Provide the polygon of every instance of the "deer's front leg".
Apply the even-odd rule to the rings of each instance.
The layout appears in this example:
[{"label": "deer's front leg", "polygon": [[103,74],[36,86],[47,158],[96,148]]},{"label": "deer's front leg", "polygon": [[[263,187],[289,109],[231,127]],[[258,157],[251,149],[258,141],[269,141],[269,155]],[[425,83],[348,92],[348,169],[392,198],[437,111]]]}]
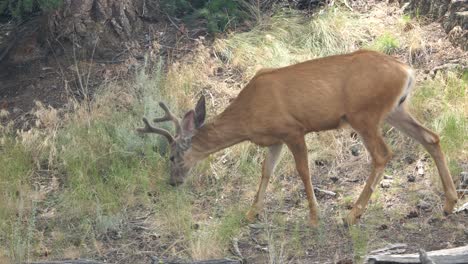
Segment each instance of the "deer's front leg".
[{"label": "deer's front leg", "polygon": [[288,141],[287,145],[294,157],[298,173],[302,180],[304,185],[308,201],[310,213],[310,224],[314,227],[318,226],[318,207],[316,199],[311,181],[308,163],[308,159],[307,148],[305,142],[304,135],[292,139]]},{"label": "deer's front leg", "polygon": [[366,209],[369,200],[373,192],[382,178],[385,166],[391,157],[391,152],[378,131],[378,128],[367,126],[367,129],[358,130],[364,142],[367,149],[371,155],[372,159],[372,170],[358,199],[355,203],[352,209],[345,219],[345,224],[352,225],[356,223]]},{"label": "deer's front leg", "polygon": [[273,175],[275,168],[280,156],[283,144],[274,145],[269,147],[263,164],[262,171],[262,175],[260,183],[257,194],[256,194],[254,202],[251,208],[248,212],[246,217],[249,222],[255,221],[256,217],[263,208],[264,196],[271,175]]}]

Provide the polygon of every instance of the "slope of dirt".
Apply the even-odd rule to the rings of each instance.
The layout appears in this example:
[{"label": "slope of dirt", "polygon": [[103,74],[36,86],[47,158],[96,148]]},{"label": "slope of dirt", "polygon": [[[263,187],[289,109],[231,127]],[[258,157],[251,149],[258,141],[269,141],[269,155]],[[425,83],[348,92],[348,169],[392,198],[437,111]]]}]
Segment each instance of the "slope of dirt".
[{"label": "slope of dirt", "polygon": [[100,57],[76,43],[68,44],[65,48],[60,42],[53,45],[43,39],[37,24],[42,23],[43,17],[34,17],[29,20],[16,26],[13,21],[0,21],[0,108],[10,113],[8,120],[15,120],[18,126],[28,127],[28,120],[30,120],[30,111],[35,107],[36,101],[55,108],[60,108],[71,101],[76,100],[80,101],[85,97],[93,97],[95,89],[115,80],[124,80],[133,76],[147,58],[146,63],[150,65],[163,57],[168,61],[176,60],[191,50],[194,44],[189,32],[181,32],[173,26],[168,24],[164,21],[147,23],[144,31],[141,36],[121,44],[125,47],[104,57]]}]

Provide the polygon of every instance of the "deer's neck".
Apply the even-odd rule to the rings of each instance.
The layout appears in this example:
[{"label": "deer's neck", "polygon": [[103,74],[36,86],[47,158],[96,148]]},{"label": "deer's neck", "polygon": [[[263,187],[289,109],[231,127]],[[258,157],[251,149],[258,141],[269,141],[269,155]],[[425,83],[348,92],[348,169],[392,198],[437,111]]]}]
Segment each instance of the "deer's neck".
[{"label": "deer's neck", "polygon": [[192,139],[192,146],[187,158],[187,163],[193,164],[205,158],[211,154],[241,142],[247,139],[244,135],[241,125],[237,120],[236,115],[231,115],[229,112],[225,112],[214,118],[214,120],[206,124],[196,132]]}]

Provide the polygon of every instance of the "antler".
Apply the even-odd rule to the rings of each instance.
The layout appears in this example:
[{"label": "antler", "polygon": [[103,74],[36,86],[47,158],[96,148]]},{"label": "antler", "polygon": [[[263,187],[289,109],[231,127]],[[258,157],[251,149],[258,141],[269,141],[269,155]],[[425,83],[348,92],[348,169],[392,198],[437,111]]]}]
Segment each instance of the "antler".
[{"label": "antler", "polygon": [[160,118],[156,118],[152,121],[156,122],[173,121],[176,131],[176,135],[179,135],[181,132],[181,127],[179,119],[173,114],[163,102],[160,102],[159,104],[162,109],[164,110],[165,114],[165,116]]},{"label": "antler", "polygon": [[146,118],[143,118],[143,122],[145,123],[145,127],[143,128],[138,128],[137,131],[141,133],[154,133],[162,135],[166,137],[170,144],[171,143],[174,141],[174,138],[168,131],[164,129],[158,128],[151,126]]}]

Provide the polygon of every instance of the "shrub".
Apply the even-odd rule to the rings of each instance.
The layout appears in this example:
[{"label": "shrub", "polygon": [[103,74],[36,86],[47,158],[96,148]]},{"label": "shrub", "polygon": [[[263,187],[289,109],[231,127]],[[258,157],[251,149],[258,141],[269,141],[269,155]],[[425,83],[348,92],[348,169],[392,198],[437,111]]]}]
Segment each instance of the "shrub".
[{"label": "shrub", "polygon": [[398,39],[396,37],[389,33],[385,33],[377,38],[374,42],[370,49],[373,49],[387,54],[391,54],[397,51],[400,46]]},{"label": "shrub", "polygon": [[63,0],[0,0],[0,15],[4,15],[11,16],[15,18],[22,18],[32,13],[44,10],[48,10],[53,9],[58,7],[62,4]]},{"label": "shrub", "polygon": [[244,9],[246,3],[242,1],[228,0],[197,0],[193,1],[185,0],[161,0],[161,7],[162,11],[169,15],[181,18],[188,24],[193,24],[198,19],[204,20],[208,31],[212,33],[225,31],[228,28],[236,26],[249,16]]}]

